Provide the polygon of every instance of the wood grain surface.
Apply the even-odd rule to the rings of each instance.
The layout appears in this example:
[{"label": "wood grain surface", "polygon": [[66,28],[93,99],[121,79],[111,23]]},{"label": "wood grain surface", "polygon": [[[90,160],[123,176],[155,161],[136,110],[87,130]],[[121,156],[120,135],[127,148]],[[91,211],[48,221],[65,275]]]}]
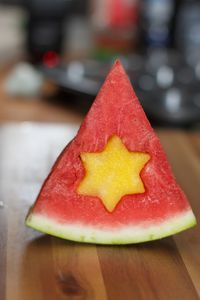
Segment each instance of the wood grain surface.
[{"label": "wood grain surface", "polygon": [[56,157],[62,149],[74,135],[77,129],[76,125],[46,125],[23,122],[24,123],[0,125],[0,300],[90,300],[134,300],[140,299],[149,300],[154,299],[165,300],[187,300],[200,299],[200,199],[199,195],[200,185],[200,132],[162,131],[158,132],[179,183],[189,198],[198,222],[196,227],[171,237],[157,241],[135,245],[121,246],[98,246],[71,242],[45,235],[24,226],[24,220],[28,209],[35,199],[42,183]]}]

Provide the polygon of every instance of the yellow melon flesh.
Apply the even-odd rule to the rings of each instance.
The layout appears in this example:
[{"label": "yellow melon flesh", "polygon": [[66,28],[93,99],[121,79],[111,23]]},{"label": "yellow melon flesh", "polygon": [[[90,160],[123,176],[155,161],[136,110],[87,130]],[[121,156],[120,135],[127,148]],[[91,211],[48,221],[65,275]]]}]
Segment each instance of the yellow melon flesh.
[{"label": "yellow melon flesh", "polygon": [[119,137],[116,135],[110,138],[105,148],[102,152],[94,153],[81,153],[81,159],[85,169],[85,175],[79,185],[77,190],[78,194],[99,197],[106,208],[109,212],[113,211],[120,200],[125,195],[143,193],[145,192],[145,188],[141,178],[140,174],[145,165],[150,160],[150,154],[139,152],[129,152]]}]

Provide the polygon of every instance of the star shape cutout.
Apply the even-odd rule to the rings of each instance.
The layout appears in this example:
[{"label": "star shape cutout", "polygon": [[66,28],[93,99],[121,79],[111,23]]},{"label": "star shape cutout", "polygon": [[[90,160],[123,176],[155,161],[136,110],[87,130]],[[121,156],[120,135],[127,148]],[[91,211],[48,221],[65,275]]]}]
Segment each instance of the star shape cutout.
[{"label": "star shape cutout", "polygon": [[145,188],[143,182],[140,176],[140,174],[145,165],[150,159],[150,155],[142,152],[130,152],[123,143],[121,139],[116,134],[109,139],[107,144],[102,152],[93,153],[85,152],[81,153],[80,156],[85,170],[85,174],[77,189],[77,193],[82,195],[93,196],[100,198],[104,206],[109,212],[113,211],[120,200],[124,195],[145,193]]}]

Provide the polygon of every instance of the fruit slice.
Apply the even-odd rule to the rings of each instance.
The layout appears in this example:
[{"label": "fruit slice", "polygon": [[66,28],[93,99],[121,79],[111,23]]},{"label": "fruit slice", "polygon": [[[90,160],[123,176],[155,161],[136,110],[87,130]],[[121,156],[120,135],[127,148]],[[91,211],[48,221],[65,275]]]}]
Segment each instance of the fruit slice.
[{"label": "fruit slice", "polygon": [[56,236],[77,241],[107,244],[116,244],[135,243],[157,239],[174,234],[195,225],[196,221],[188,201],[175,180],[165,154],[155,133],[151,127],[139,102],[133,90],[129,80],[120,62],[116,61],[83,123],[77,135],[61,154],[45,182],[33,207],[27,216],[26,224],[31,227]]}]

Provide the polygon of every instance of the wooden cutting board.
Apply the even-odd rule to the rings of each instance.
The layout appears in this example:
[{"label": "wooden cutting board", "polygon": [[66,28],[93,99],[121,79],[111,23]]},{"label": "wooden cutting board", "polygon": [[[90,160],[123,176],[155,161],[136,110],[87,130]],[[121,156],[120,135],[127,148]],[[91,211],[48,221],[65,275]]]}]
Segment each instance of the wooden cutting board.
[{"label": "wooden cutting board", "polygon": [[[175,236],[157,241],[137,245],[121,246],[98,246],[71,242],[45,235],[24,226],[24,220],[29,206],[33,203],[43,181],[56,157],[65,145],[75,134],[77,127],[69,125],[46,125],[26,123],[20,124],[9,124],[0,126],[0,300],[60,300],[71,299],[76,300],[89,299],[102,300],[106,299],[117,300],[150,299],[169,300],[187,300],[200,299],[200,229],[199,225]],[[172,165],[178,181],[188,196],[198,221],[200,222],[200,132],[158,131],[159,135]]]}]

